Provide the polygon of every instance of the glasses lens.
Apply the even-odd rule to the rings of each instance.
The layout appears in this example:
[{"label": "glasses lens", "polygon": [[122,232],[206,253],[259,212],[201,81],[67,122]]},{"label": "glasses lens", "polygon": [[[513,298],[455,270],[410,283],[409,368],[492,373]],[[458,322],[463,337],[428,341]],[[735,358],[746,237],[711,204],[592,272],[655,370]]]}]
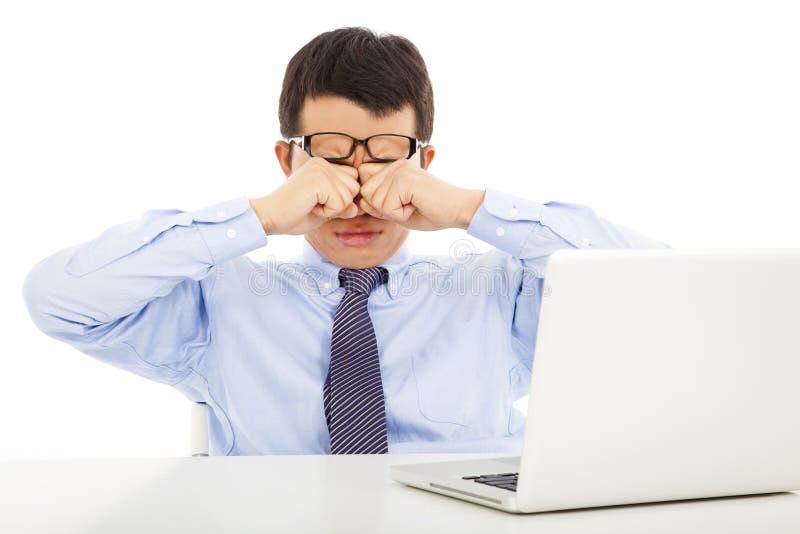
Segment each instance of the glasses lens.
[{"label": "glasses lens", "polygon": [[405,137],[394,135],[380,135],[369,139],[368,144],[368,150],[374,158],[379,159],[395,160],[407,158],[410,151],[410,147],[411,141]]},{"label": "glasses lens", "polygon": [[346,157],[352,148],[352,139],[344,135],[336,134],[316,134],[311,137],[310,142],[310,151],[312,156],[326,158],[335,158]]}]

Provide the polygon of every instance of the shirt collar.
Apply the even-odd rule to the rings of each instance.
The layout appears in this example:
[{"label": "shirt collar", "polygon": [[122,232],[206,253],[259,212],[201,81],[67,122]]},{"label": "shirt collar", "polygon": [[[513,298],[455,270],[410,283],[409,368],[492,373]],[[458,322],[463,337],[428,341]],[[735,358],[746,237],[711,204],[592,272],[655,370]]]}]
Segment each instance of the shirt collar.
[{"label": "shirt collar", "polygon": [[[319,253],[305,238],[303,241],[302,258],[306,274],[310,276],[316,284],[321,295],[327,295],[340,287],[338,276],[340,266],[333,263]],[[388,270],[388,283],[374,290],[377,292],[385,289],[392,298],[396,298],[402,284],[403,279],[407,271],[411,257],[409,253],[407,243],[404,241],[395,253],[383,263],[379,264]]]}]

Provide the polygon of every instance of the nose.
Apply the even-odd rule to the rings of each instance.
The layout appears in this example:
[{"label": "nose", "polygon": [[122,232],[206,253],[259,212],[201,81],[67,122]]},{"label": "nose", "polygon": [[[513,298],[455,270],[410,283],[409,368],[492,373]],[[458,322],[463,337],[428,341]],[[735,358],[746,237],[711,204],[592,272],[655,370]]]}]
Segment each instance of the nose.
[{"label": "nose", "polygon": [[[355,149],[352,166],[357,169],[363,161],[365,153],[365,149],[364,145],[358,145]],[[362,215],[366,212],[360,207],[359,202],[361,197],[360,193],[355,196],[353,201],[358,208],[357,215],[358,216]]]},{"label": "nose", "polygon": [[[364,145],[358,145],[355,149],[354,153],[352,157],[352,163],[350,163],[351,166],[357,169],[363,162],[366,152]],[[359,203],[361,197],[360,193],[354,197],[353,201],[357,207],[357,215],[355,216],[360,216],[366,213],[360,206]]]},{"label": "nose", "polygon": [[355,169],[359,167],[363,161],[366,153],[366,150],[363,144],[359,144],[361,145],[356,146],[355,151],[353,157],[353,161],[352,165]]}]

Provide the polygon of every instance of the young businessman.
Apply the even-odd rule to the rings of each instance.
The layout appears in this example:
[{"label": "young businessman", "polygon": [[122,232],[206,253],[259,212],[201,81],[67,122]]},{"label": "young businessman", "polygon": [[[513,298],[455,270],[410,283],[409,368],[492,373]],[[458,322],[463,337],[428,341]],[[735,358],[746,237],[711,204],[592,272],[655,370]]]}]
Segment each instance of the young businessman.
[{"label": "young businessman", "polygon": [[[433,95],[424,62],[415,46],[403,37],[375,34],[363,28],[344,28],[318,35],[290,59],[278,108],[283,138],[274,148],[287,181],[262,198],[237,197],[196,211],[150,210],[138,220],[113,226],[93,240],[59,251],[35,265],[25,281],[24,296],[33,320],[45,333],[101,360],[174,387],[193,400],[206,402],[210,409],[210,454],[223,455],[287,453],[519,452],[525,422],[511,404],[528,392],[546,257],[559,248],[663,247],[667,246],[602,219],[586,206],[560,202],[540,203],[491,189],[471,190],[452,185],[427,172],[436,152],[429,142],[433,124]],[[419,257],[408,252],[406,241],[410,229],[429,231],[457,227],[493,246],[489,252]],[[268,244],[274,234],[304,234],[303,255],[292,262],[253,262],[245,254]]]}]

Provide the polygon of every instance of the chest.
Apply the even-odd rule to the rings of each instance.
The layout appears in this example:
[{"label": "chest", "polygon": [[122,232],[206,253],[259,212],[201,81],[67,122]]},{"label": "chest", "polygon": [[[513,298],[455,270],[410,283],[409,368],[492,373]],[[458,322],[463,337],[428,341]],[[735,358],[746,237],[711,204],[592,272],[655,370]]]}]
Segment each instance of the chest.
[{"label": "chest", "polygon": [[[417,295],[398,297],[371,295],[367,305],[380,355],[380,365],[389,421],[397,433],[409,433],[405,438],[443,439],[486,432],[504,422],[496,416],[506,413],[509,405],[509,370],[519,362],[512,350],[510,330],[511,311],[491,295],[441,295],[421,293]],[[326,296],[292,293],[257,297],[242,292],[227,294],[217,302],[211,318],[214,349],[212,358],[218,366],[216,376],[230,406],[259,406],[259,414],[246,426],[257,428],[282,417],[288,409],[297,409],[300,415],[292,421],[309,419],[306,432],[323,428],[321,389],[328,371],[333,320],[342,295],[335,292]]]}]

